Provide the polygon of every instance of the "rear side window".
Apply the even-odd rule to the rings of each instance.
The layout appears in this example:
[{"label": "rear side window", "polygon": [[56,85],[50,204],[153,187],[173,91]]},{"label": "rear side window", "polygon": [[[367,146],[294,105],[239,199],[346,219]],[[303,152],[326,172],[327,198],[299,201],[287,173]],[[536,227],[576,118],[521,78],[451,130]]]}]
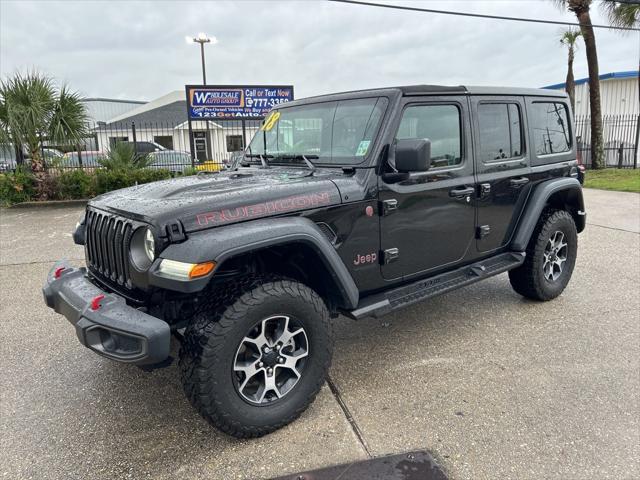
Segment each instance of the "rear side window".
[{"label": "rear side window", "polygon": [[489,162],[519,157],[523,155],[522,142],[520,107],[516,104],[499,103],[501,104],[480,103],[478,107],[478,114],[480,149],[480,157],[483,162]]},{"label": "rear side window", "polygon": [[431,157],[432,167],[443,167],[461,164],[461,142],[460,111],[456,105],[420,105],[418,106],[411,106],[405,109],[396,137],[398,139],[429,139],[431,143]]},{"label": "rear side window", "polygon": [[551,102],[533,102],[531,110],[531,118],[530,122],[532,127],[534,147],[537,156],[568,152],[571,148],[571,134],[569,124],[567,107],[563,103]]}]

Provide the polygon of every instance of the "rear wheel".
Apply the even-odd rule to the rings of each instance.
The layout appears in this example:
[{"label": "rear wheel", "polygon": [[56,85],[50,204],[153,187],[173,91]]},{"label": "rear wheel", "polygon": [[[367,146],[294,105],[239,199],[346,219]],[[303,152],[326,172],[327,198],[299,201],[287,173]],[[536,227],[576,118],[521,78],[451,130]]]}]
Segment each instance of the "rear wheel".
[{"label": "rear wheel", "polygon": [[548,210],[543,213],[527,247],[525,262],[519,267],[509,272],[510,282],[515,291],[528,298],[544,301],[553,299],[562,293],[571,278],[577,255],[577,232],[574,220],[568,212],[556,210]]},{"label": "rear wheel", "polygon": [[322,299],[312,289],[301,283],[285,279],[256,282],[235,292],[228,303],[213,310],[199,314],[188,327],[180,354],[180,370],[186,395],[201,415],[220,430],[239,438],[258,437],[275,430],[293,421],[309,406],[322,386],[329,367],[332,354],[332,343],[329,313]]}]

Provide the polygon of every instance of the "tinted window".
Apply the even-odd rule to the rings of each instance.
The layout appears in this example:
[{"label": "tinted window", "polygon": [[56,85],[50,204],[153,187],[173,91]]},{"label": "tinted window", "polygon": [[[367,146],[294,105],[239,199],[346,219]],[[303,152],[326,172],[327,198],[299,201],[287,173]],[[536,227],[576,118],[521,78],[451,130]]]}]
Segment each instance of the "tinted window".
[{"label": "tinted window", "polygon": [[135,146],[136,150],[136,152],[141,153],[150,153],[155,151],[159,148],[158,147],[152,143],[148,142],[136,142]]},{"label": "tinted window", "polygon": [[480,149],[480,157],[482,161],[487,162],[518,157],[522,155],[521,123],[519,107],[515,104],[483,104],[478,104],[478,114]]},{"label": "tinted window", "polygon": [[548,102],[536,102],[532,104],[531,119],[535,151],[538,156],[543,155],[565,152],[569,151],[571,147],[571,136],[568,118],[568,114],[566,106],[562,103]]},{"label": "tinted window", "polygon": [[512,157],[522,156],[524,152],[524,148],[522,140],[521,115],[519,106],[515,104],[509,104],[508,107],[510,126],[511,138],[511,153]]},{"label": "tinted window", "polygon": [[154,136],[154,142],[168,149],[173,149],[173,137],[169,135],[160,135],[158,136]]},{"label": "tinted window", "polygon": [[432,167],[441,167],[459,164],[461,160],[461,142],[460,111],[456,105],[422,105],[420,106],[411,106],[405,109],[396,137],[398,139],[407,139],[422,138],[431,140],[431,153]]}]

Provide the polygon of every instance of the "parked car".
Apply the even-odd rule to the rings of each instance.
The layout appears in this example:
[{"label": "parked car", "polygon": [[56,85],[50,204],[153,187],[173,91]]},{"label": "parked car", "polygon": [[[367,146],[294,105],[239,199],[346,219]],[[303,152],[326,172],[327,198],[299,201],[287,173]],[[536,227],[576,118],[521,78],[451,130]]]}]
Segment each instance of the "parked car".
[{"label": "parked car", "polygon": [[[0,145],[0,173],[11,171],[15,170],[17,164],[16,159],[16,152],[14,146],[11,144]],[[41,149],[41,154],[45,162],[49,166],[54,166],[63,159],[63,154],[59,150],[52,148],[46,147]],[[30,155],[26,152],[26,148],[23,148],[23,157],[26,164],[30,164]]]},{"label": "parked car", "polygon": [[80,155],[75,151],[64,154],[59,166],[63,168],[80,167],[80,166],[90,168],[99,168],[101,165],[99,160],[106,158],[106,156],[103,152],[97,151],[81,151]]},{"label": "parked car", "polygon": [[4,173],[14,171],[16,167],[16,152],[14,146],[11,144],[0,144],[0,173]]},{"label": "parked car", "polygon": [[192,167],[192,161],[190,153],[171,150],[165,150],[163,151],[153,152],[149,154],[151,161],[149,168],[158,169],[165,169],[175,173],[183,173],[185,169]]},{"label": "parked car", "polygon": [[[577,257],[578,233],[585,229],[586,217],[581,186],[576,177],[576,141],[572,133],[569,100],[565,92],[531,89],[422,85],[350,92],[293,101],[276,106],[247,149],[248,166],[210,176],[188,176],[107,193],[90,201],[72,237],[85,248],[86,270],[61,260],[49,271],[44,288],[45,303],[70,321],[80,342],[95,353],[120,362],[161,369],[171,363],[170,338],[180,341],[179,369],[186,396],[201,415],[224,432],[242,438],[263,436],[293,421],[311,404],[325,382],[333,351],[331,319],[341,314],[354,319],[378,317],[443,293],[507,272],[512,289],[526,298],[544,302],[560,296],[570,280]],[[562,317],[563,302],[545,308],[545,322]],[[294,130],[293,124],[314,126]]]},{"label": "parked car", "polygon": [[164,146],[152,141],[140,141],[134,142],[128,141],[122,143],[127,143],[135,146],[135,153],[142,154],[147,154],[155,152],[159,152],[167,150]]}]

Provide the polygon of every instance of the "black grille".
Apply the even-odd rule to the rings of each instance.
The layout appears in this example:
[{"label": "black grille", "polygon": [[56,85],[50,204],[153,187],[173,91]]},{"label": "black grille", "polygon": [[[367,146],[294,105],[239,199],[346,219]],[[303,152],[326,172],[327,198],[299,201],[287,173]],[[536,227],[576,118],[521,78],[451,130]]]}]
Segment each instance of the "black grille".
[{"label": "black grille", "polygon": [[88,267],[93,273],[114,284],[129,289],[133,288],[130,277],[130,269],[128,257],[129,247],[134,228],[133,222],[123,217],[93,210],[88,210],[86,215],[85,248]]}]

